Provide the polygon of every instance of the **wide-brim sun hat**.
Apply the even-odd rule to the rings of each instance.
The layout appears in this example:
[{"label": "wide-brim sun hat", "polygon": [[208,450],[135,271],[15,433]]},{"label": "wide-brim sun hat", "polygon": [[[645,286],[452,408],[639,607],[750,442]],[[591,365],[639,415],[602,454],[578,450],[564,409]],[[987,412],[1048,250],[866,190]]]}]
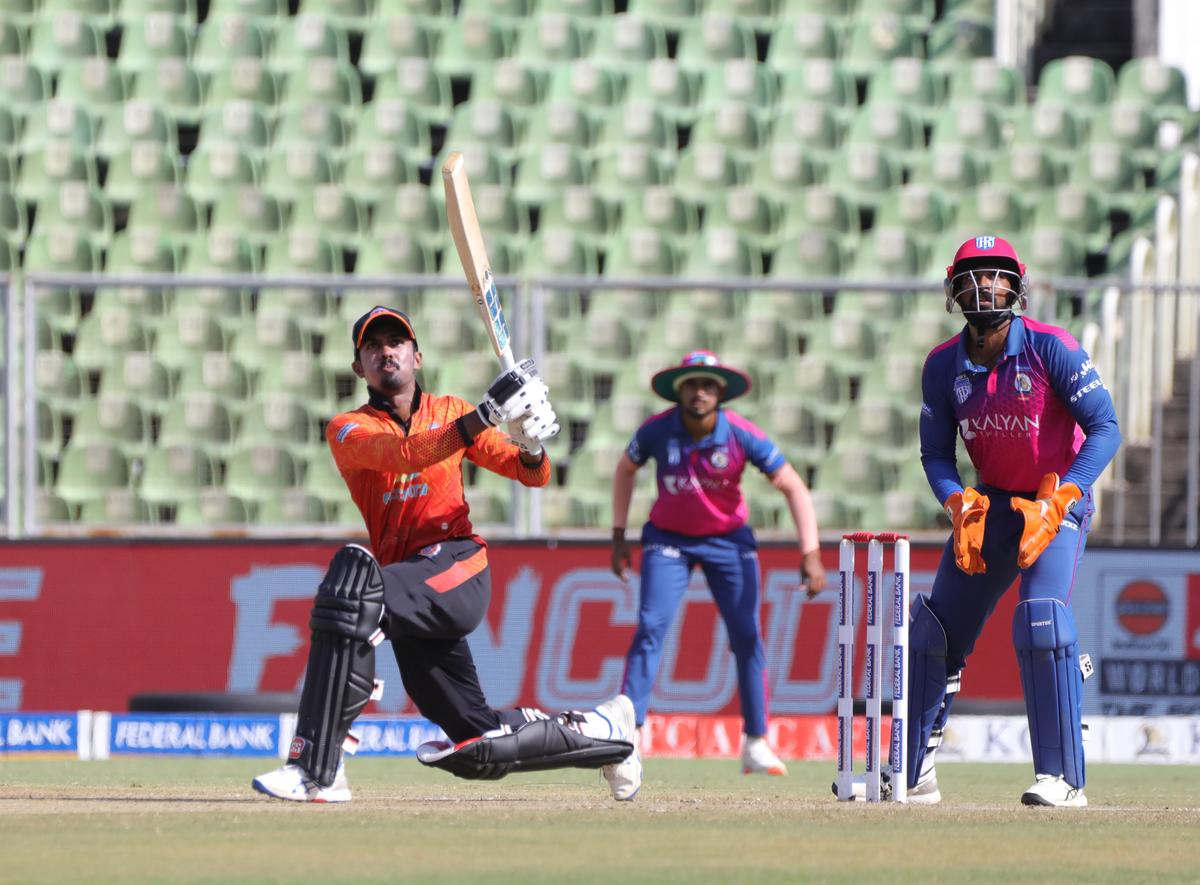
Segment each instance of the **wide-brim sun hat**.
[{"label": "wide-brim sun hat", "polygon": [[687,380],[695,378],[708,378],[716,381],[723,389],[721,401],[726,402],[746,394],[751,388],[751,381],[748,375],[742,371],[723,364],[715,353],[699,349],[686,354],[679,364],[656,373],[651,380],[651,387],[656,394],[669,401],[679,403],[679,387]]}]

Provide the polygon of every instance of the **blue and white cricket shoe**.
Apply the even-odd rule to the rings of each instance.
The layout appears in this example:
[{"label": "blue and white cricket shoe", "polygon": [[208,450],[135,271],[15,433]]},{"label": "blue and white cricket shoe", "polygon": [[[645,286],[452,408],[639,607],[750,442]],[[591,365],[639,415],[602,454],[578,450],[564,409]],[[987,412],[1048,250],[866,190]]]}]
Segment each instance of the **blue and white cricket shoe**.
[{"label": "blue and white cricket shoe", "polygon": [[1021,801],[1024,805],[1060,807],[1062,808],[1087,807],[1088,801],[1082,789],[1074,787],[1061,776],[1037,774],[1033,785],[1022,794]]},{"label": "blue and white cricket shoe", "polygon": [[252,786],[258,792],[283,800],[301,802],[326,803],[339,803],[351,801],[351,794],[346,775],[344,761],[338,767],[333,784],[328,787],[323,787],[309,777],[303,768],[294,764],[288,764],[253,779]]},{"label": "blue and white cricket shoe", "polygon": [[596,708],[594,712],[609,722],[612,728],[611,739],[632,742],[634,750],[623,762],[602,766],[602,773],[610,788],[613,798],[618,801],[629,801],[635,797],[642,783],[642,764],[638,747],[639,740],[633,703],[627,696],[620,694]]}]

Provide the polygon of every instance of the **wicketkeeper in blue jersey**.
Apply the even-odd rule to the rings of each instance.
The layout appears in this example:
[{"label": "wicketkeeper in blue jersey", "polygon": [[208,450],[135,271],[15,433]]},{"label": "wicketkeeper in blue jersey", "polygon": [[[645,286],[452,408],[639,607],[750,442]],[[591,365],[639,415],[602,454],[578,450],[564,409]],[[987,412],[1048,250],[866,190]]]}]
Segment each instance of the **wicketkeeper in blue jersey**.
[{"label": "wicketkeeper in blue jersey", "polygon": [[[999,597],[1020,577],[1020,596],[1012,627],[1028,718],[1036,780],[1020,797],[1024,805],[1086,806],[1084,755],[1081,734],[1081,700],[1086,657],[1081,660],[1071,602],[1077,568],[1083,554],[1093,508],[1091,488],[1121,443],[1113,401],[1090,357],[1067,331],[1017,314],[1026,306],[1026,268],[1011,245],[997,236],[978,236],[963,243],[946,272],[947,310],[961,309],[967,323],[962,333],[931,350],[923,367],[920,430],[921,458],[929,483],[954,526],[928,599],[918,598],[913,607],[910,631],[911,657],[907,772],[908,802],[932,804],[941,801],[933,761],[964,666]],[[965,486],[956,469],[955,446],[960,437],[979,476],[976,487]]]}]

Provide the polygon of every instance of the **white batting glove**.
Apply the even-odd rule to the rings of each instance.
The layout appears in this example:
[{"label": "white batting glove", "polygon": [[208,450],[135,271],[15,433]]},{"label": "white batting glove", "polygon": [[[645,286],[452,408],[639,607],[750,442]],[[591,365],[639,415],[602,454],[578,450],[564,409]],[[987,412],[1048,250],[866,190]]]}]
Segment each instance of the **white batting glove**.
[{"label": "white batting glove", "polygon": [[483,399],[477,406],[476,412],[486,424],[495,427],[521,417],[530,411],[537,402],[547,399],[548,389],[543,380],[539,377],[533,359],[526,359],[510,370],[500,373],[492,383]]},{"label": "white batting glove", "polygon": [[508,423],[506,429],[509,436],[523,451],[532,456],[540,454],[543,449],[542,443],[556,435],[560,430],[555,412],[548,399],[544,399],[532,408],[528,414]]}]

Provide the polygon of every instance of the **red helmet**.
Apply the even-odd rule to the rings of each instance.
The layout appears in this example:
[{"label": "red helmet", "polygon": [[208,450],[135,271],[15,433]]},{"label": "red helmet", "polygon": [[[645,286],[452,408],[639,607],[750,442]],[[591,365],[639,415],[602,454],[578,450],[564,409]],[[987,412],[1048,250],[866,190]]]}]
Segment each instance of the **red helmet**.
[{"label": "red helmet", "polygon": [[[951,265],[947,266],[944,287],[947,311],[952,313],[956,304],[955,292],[958,278],[973,272],[990,270],[1001,271],[1014,277],[1012,294],[1016,296],[1007,306],[973,311],[963,307],[963,311],[969,321],[983,325],[993,325],[1012,316],[1012,308],[1026,309],[1028,301],[1028,284],[1025,264],[1021,262],[1015,248],[1006,240],[992,235],[980,235],[967,240],[956,251]],[[974,277],[966,281],[974,286]]]}]

